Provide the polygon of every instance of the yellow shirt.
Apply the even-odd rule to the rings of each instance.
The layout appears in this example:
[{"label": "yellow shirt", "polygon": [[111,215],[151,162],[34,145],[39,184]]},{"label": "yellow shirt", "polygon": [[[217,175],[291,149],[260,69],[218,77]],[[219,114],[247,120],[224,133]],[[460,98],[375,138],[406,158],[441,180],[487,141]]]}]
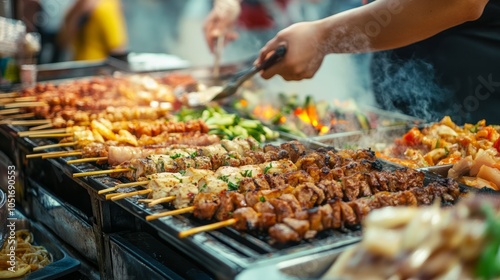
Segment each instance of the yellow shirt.
[{"label": "yellow shirt", "polygon": [[98,60],[107,58],[112,50],[119,47],[124,47],[127,39],[124,19],[122,14],[120,0],[100,0],[83,25],[78,33],[75,37],[74,46],[74,60]]}]

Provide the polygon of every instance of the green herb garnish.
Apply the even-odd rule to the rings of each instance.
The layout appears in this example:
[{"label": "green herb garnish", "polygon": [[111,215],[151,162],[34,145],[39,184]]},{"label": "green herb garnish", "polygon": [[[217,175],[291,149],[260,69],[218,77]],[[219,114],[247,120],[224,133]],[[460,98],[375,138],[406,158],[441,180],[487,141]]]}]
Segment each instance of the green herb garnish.
[{"label": "green herb garnish", "polygon": [[440,147],[440,139],[437,139],[436,143],[435,148],[436,149]]},{"label": "green herb garnish", "polygon": [[244,177],[252,177],[252,170],[245,170],[244,172],[240,172],[240,174]]},{"label": "green herb garnish", "polygon": [[175,154],[170,156],[171,159],[174,159],[178,158],[182,156],[182,154],[178,153]]},{"label": "green herb garnish", "polygon": [[180,178],[175,175],[172,176],[181,182],[179,183],[182,183],[183,182],[181,178]]},{"label": "green herb garnish", "polygon": [[228,190],[234,191],[239,189],[237,188],[239,187],[238,184],[236,184],[232,182],[228,182]]},{"label": "green herb garnish", "polygon": [[227,183],[229,182],[228,175],[222,175],[218,177],[218,179],[223,181]]},{"label": "green herb garnish", "polygon": [[260,202],[266,202],[266,201],[265,197],[262,196],[259,198]]},{"label": "green herb garnish", "polygon": [[162,172],[166,171],[165,170],[165,166],[164,166],[165,164],[163,160],[164,159],[159,158],[161,159],[158,159],[157,165],[157,169]]},{"label": "green herb garnish", "polygon": [[180,170],[178,171],[181,175],[185,175],[186,171],[187,170]]},{"label": "green herb garnish", "polygon": [[205,191],[205,190],[207,186],[206,182],[199,190],[201,192]]},{"label": "green herb garnish", "polygon": [[271,162],[269,165],[265,167],[264,172],[264,174],[268,174],[266,173],[273,167]]},{"label": "green herb garnish", "polygon": [[198,156],[198,152],[196,151],[194,152],[189,155],[191,158],[196,158],[194,157]]}]

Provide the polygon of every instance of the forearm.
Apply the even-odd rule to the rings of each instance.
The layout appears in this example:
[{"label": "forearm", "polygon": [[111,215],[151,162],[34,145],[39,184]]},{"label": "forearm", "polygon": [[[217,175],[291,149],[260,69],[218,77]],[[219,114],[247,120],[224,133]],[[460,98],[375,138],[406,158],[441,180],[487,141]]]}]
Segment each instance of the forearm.
[{"label": "forearm", "polygon": [[326,18],[317,22],[317,26],[321,34],[320,39],[325,53],[352,53],[385,50],[405,46],[432,36],[442,31],[465,22],[477,19],[481,14],[488,0],[378,0],[373,3]]}]

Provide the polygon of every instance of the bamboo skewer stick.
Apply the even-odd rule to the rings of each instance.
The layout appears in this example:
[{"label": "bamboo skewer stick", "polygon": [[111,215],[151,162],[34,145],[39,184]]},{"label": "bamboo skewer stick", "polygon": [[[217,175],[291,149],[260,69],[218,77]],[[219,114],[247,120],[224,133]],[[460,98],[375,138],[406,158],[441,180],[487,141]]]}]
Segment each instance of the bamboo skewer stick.
[{"label": "bamboo skewer stick", "polygon": [[51,154],[43,155],[42,158],[43,159],[55,158],[62,157],[77,156],[82,155],[82,152],[80,151],[68,151],[64,153]]},{"label": "bamboo skewer stick", "polygon": [[44,102],[40,102],[34,101],[36,102],[26,102],[12,103],[6,104],[5,103],[4,108],[13,108],[30,107],[47,106],[48,106],[48,104]]},{"label": "bamboo skewer stick", "polygon": [[13,121],[15,119],[20,119],[33,117],[36,115],[33,113],[20,113],[22,114],[8,115],[4,115],[2,119],[4,120],[8,120]]},{"label": "bamboo skewer stick", "polygon": [[21,112],[21,109],[19,108],[13,108],[15,109],[10,109],[0,110],[0,115],[5,115],[17,113]]},{"label": "bamboo skewer stick", "polygon": [[189,206],[191,207],[186,207],[181,209],[170,211],[154,214],[146,216],[146,220],[149,221],[150,221],[163,217],[181,214],[193,212],[195,208],[193,207],[195,206]]},{"label": "bamboo skewer stick", "polygon": [[47,124],[51,122],[51,120],[42,119],[40,120],[24,120],[12,121],[11,123],[12,125],[25,126],[29,126]]},{"label": "bamboo skewer stick", "polygon": [[234,225],[238,220],[234,218],[233,218],[226,220],[207,225],[193,228],[185,231],[179,232],[178,237],[180,238],[184,238],[188,236],[196,234],[202,232],[209,231],[229,226]]},{"label": "bamboo skewer stick", "polygon": [[15,102],[15,98],[11,97],[12,98],[4,98],[0,99],[0,104],[3,104]]},{"label": "bamboo skewer stick", "polygon": [[170,202],[176,199],[176,196],[167,196],[169,197],[165,197],[157,199],[156,199],[152,201],[148,204],[148,207],[152,207],[158,204]]},{"label": "bamboo skewer stick", "polygon": [[26,155],[27,160],[28,159],[32,158],[41,157],[48,155],[53,155],[58,154],[56,155],[63,154],[67,153],[67,151],[54,151],[56,152],[40,153]]},{"label": "bamboo skewer stick", "polygon": [[20,132],[17,134],[21,137],[25,137],[33,135],[45,134],[54,133],[68,133],[66,128],[60,128],[58,129],[50,129],[44,130],[26,131]]},{"label": "bamboo skewer stick", "polygon": [[133,191],[135,192],[126,193],[111,197],[111,200],[114,201],[138,195],[148,194],[152,192],[154,190],[150,189],[145,189],[147,190]]},{"label": "bamboo skewer stick", "polygon": [[121,194],[123,193],[110,193],[112,194],[107,194],[105,197],[106,200],[109,200],[113,197]]},{"label": "bamboo skewer stick", "polygon": [[139,181],[141,182],[136,182],[126,183],[118,184],[114,187],[119,188],[123,188],[130,187],[141,186],[149,184],[149,181]]},{"label": "bamboo skewer stick", "polygon": [[65,137],[69,137],[75,135],[72,133],[53,133],[51,134],[43,134],[27,136],[29,138],[56,138]]},{"label": "bamboo skewer stick", "polygon": [[37,97],[35,96],[23,96],[25,97],[20,97],[14,98],[14,101],[17,102],[30,102],[37,101]]},{"label": "bamboo skewer stick", "polygon": [[131,171],[131,169],[126,168],[123,168],[119,169],[104,170],[85,172],[79,173],[75,173],[73,174],[73,178],[90,176],[107,174],[118,173],[124,172]]},{"label": "bamboo skewer stick", "polygon": [[9,93],[2,93],[0,94],[0,98],[4,98],[17,97],[19,96],[19,93],[17,92],[11,92]]},{"label": "bamboo skewer stick", "polygon": [[32,127],[29,129],[30,131],[41,130],[52,128],[53,128],[54,125],[51,123],[46,123],[48,124],[43,124],[38,126]]},{"label": "bamboo skewer stick", "polygon": [[91,158],[84,158],[80,159],[72,160],[67,161],[67,164],[83,163],[88,162],[95,162],[103,160],[107,160],[107,157],[95,157]]},{"label": "bamboo skewer stick", "polygon": [[118,184],[113,187],[108,188],[98,191],[98,194],[102,194],[110,192],[115,191],[120,188],[124,188],[131,187],[147,185],[150,182],[148,181],[142,181],[140,182],[134,182],[130,183]]},{"label": "bamboo skewer stick", "polygon": [[69,147],[74,146],[78,143],[76,142],[67,142],[69,143],[64,143],[52,144],[48,145],[40,146],[33,148],[33,151],[38,151],[47,149],[51,148],[62,147]]}]

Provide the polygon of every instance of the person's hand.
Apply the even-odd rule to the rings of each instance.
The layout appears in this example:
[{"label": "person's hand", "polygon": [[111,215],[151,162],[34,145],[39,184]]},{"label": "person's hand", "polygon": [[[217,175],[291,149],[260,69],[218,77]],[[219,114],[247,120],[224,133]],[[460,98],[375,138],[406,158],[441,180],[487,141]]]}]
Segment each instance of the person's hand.
[{"label": "person's hand", "polygon": [[318,22],[301,22],[293,25],[281,31],[262,48],[255,64],[259,65],[271,54],[275,48],[282,44],[287,45],[287,52],[285,56],[280,62],[266,70],[262,71],[261,75],[264,79],[268,79],[277,74],[281,76],[286,80],[298,80],[312,78],[321,65],[325,55],[327,54],[327,48],[321,40],[322,36]]},{"label": "person's hand", "polygon": [[234,30],[236,20],[240,13],[241,8],[239,0],[215,0],[213,8],[207,17],[205,21],[203,29],[206,41],[211,52],[214,53],[217,39],[222,35],[224,38],[224,45],[238,38],[238,34]]}]

